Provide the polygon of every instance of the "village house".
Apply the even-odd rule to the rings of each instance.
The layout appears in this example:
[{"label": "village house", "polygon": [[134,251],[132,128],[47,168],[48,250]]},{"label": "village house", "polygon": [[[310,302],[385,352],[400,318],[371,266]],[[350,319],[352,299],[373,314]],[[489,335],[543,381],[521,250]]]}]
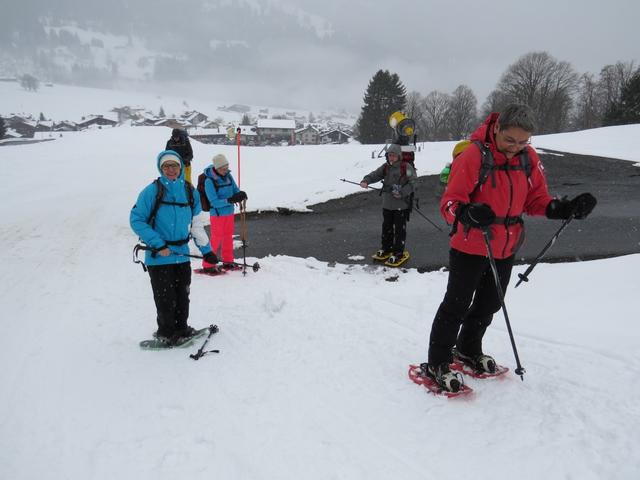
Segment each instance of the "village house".
[{"label": "village house", "polygon": [[74,131],[78,130],[78,129],[77,125],[73,122],[69,121],[60,121],[62,122],[55,123],[53,129],[57,132]]},{"label": "village house", "polygon": [[258,119],[257,128],[258,140],[260,144],[276,144],[285,141],[290,145],[295,145],[295,120],[273,119]]},{"label": "village house", "polygon": [[338,144],[347,143],[352,136],[347,133],[337,129],[335,129],[330,131],[324,132],[320,135],[320,139],[322,144]]},{"label": "village house", "polygon": [[36,130],[37,121],[33,120],[29,118],[24,118],[17,115],[13,115],[13,116],[5,120],[8,127],[12,129],[22,137],[27,138],[33,138],[34,134]]},{"label": "village house", "polygon": [[319,130],[314,127],[310,125],[309,126],[296,130],[295,134],[296,136],[296,140],[299,144],[310,145],[316,145],[320,143],[320,134]]},{"label": "village house", "polygon": [[164,126],[170,128],[184,128],[185,126],[182,122],[175,118],[164,118],[166,119],[157,120],[159,121],[155,122],[154,126]]},{"label": "village house", "polygon": [[237,128],[241,129],[240,135],[241,139],[241,144],[244,145],[252,146],[256,145],[258,140],[257,127],[253,125],[241,125]]},{"label": "village house", "polygon": [[93,126],[97,126],[100,127],[104,126],[113,127],[117,125],[118,121],[106,118],[102,115],[90,115],[86,117],[82,117],[81,121],[77,123],[78,130],[83,130]]},{"label": "village house", "polygon": [[209,128],[194,127],[188,129],[189,136],[194,140],[207,144],[224,144],[228,142],[227,131],[226,129],[221,127]]},{"label": "village house", "polygon": [[208,116],[200,112],[194,111],[189,112],[185,112],[181,117],[183,123],[188,124],[194,126],[201,126],[199,125],[208,120]]}]

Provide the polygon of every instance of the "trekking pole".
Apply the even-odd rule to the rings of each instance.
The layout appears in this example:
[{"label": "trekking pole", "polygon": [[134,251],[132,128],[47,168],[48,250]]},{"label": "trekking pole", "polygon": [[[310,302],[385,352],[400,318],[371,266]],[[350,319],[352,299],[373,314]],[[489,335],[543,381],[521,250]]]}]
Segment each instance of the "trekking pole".
[{"label": "trekking pole", "polygon": [[[436,224],[420,211],[418,207],[416,205],[416,212],[438,230],[441,232],[444,231]],[[360,183],[344,179],[339,179],[340,181],[356,185],[360,185]],[[366,187],[369,189],[373,189],[371,190],[379,191],[384,190],[379,188],[368,186]]]},{"label": "trekking pole", "polygon": [[[254,272],[256,272],[261,268],[258,262],[253,263],[255,264],[250,265],[246,263],[246,257],[245,262],[241,264],[237,262],[227,262],[235,266],[242,267],[251,267]],[[173,255],[198,259],[202,260],[205,257],[199,255],[185,254],[171,251]],[[134,251],[140,250],[147,251],[156,251],[156,249],[143,245],[138,244],[134,249]],[[141,263],[140,261],[135,263]]]},{"label": "trekking pole", "polygon": [[247,235],[246,224],[246,199],[240,202],[240,207],[241,229],[241,236],[243,256],[243,276],[247,275],[246,274],[246,239]]},{"label": "trekking pole", "polygon": [[519,280],[514,287],[517,288],[523,281],[528,283],[529,279],[528,276],[533,270],[543,257],[548,250],[552,247],[560,235],[567,225],[571,222],[574,217],[573,213],[569,218],[566,219],[557,231],[550,240],[536,257],[532,263],[523,274],[518,274]]},{"label": "trekking pole", "polygon": [[[344,179],[338,179],[343,182],[352,184],[360,186],[360,184],[361,183],[348,180]],[[373,190],[378,191],[382,190],[381,188],[371,187],[372,186],[367,186],[367,188]]]},{"label": "trekking pole", "polygon": [[241,181],[240,176],[240,155],[241,133],[241,128],[239,127],[238,126],[236,135],[237,147],[237,164],[238,188],[240,188]]},{"label": "trekking pole", "polygon": [[496,290],[500,301],[510,339],[516,362],[517,367],[515,370],[516,375],[520,376],[522,381],[524,380],[523,376],[526,370],[521,366],[515,342],[504,299],[504,292],[501,285],[495,261],[490,243],[488,226],[482,229],[482,230],[490,264],[493,274],[496,286]]},{"label": "trekking pole", "polygon": [[443,230],[436,224],[432,221],[425,215],[421,212],[418,206],[416,204],[415,209],[415,211],[423,218],[427,221],[438,230],[441,232],[443,232]]},{"label": "trekking pole", "polygon": [[212,335],[220,330],[219,329],[218,326],[213,324],[209,326],[209,333],[200,349],[198,350],[196,354],[190,354],[189,356],[196,361],[203,356],[209,353],[220,353],[220,350],[216,349],[210,350],[205,352],[204,349]]}]

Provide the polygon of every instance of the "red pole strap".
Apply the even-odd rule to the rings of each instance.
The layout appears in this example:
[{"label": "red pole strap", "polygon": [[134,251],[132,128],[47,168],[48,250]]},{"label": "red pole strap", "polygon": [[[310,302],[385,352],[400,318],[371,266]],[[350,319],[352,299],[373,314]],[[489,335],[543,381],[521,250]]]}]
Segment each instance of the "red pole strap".
[{"label": "red pole strap", "polygon": [[239,126],[237,129],[236,141],[237,139],[237,166],[238,188],[240,188],[241,183],[241,179],[240,174],[241,176],[240,165],[240,153],[241,133],[241,129]]}]

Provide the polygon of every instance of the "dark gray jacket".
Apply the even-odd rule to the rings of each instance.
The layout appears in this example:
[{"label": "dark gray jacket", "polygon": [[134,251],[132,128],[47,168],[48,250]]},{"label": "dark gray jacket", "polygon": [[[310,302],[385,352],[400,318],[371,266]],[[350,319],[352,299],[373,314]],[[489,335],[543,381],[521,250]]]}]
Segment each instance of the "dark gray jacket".
[{"label": "dark gray jacket", "polygon": [[[381,180],[383,181],[382,193],[383,201],[382,208],[390,210],[401,210],[408,209],[410,205],[411,195],[414,191],[414,185],[416,178],[416,172],[413,166],[409,163],[405,161],[406,169],[406,174],[402,175],[403,168],[400,161],[396,161],[393,165],[384,164],[364,177],[363,181],[370,185]],[[395,189],[401,193],[401,198],[395,198],[392,193]]]}]

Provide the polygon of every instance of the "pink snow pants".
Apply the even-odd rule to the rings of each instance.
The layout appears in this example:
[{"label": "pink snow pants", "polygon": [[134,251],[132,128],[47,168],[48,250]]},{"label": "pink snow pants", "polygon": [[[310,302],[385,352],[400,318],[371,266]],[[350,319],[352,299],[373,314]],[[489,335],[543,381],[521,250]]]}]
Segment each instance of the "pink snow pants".
[{"label": "pink snow pants", "polygon": [[[210,216],[210,244],[213,251],[223,263],[230,263],[234,261],[233,250],[234,216],[234,214],[223,216]],[[203,260],[203,268],[214,266]],[[218,254],[218,250],[221,245],[221,254]]]}]

